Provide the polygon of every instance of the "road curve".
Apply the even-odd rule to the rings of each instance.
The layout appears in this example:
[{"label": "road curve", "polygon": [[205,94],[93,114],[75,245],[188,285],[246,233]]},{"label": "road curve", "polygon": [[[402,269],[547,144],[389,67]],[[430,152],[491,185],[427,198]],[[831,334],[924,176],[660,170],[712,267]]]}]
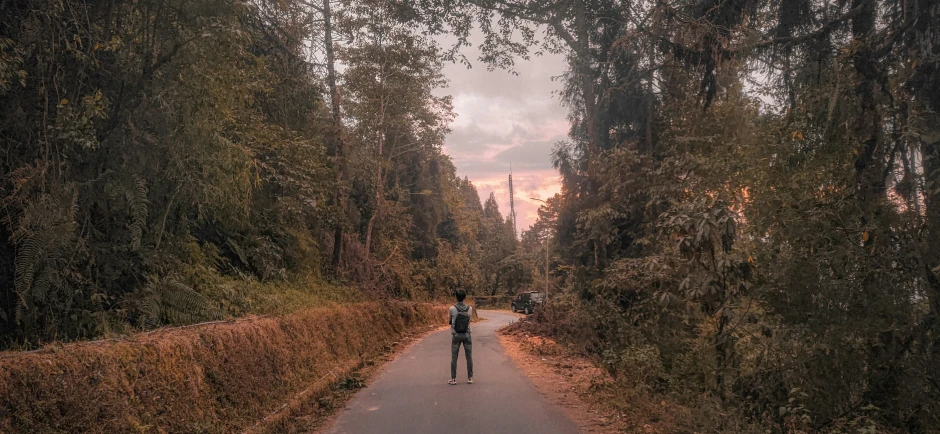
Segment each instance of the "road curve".
[{"label": "road curve", "polygon": [[488,320],[472,324],[474,371],[474,384],[466,385],[466,366],[462,347],[458,367],[458,386],[448,385],[451,335],[449,330],[433,333],[401,354],[385,366],[382,373],[367,387],[359,391],[333,425],[325,431],[332,434],[459,433],[525,433],[558,434],[578,433],[577,427],[559,408],[552,406],[525,375],[505,353],[495,334],[496,330],[517,319],[518,315],[495,311],[479,311],[480,316]]}]

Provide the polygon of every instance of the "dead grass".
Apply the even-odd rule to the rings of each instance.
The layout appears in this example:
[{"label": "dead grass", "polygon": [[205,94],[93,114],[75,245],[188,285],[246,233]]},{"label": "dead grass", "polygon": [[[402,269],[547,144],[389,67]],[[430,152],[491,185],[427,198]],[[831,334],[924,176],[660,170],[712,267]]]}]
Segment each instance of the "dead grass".
[{"label": "dead grass", "polygon": [[428,325],[446,323],[447,307],[418,303],[388,302],[346,305],[305,310],[280,318],[251,318],[178,329],[166,329],[122,339],[52,346],[32,353],[0,353],[0,432],[58,433],[89,432],[190,432],[203,433],[255,431],[271,432],[269,426],[283,425],[284,420],[329,404],[318,400],[337,382],[386,351],[404,336]]},{"label": "dead grass", "polygon": [[578,425],[579,432],[606,433],[617,432],[604,415],[599,413],[587,395],[590,391],[591,385],[597,382],[604,382],[608,380],[606,373],[587,362],[564,354],[558,345],[549,339],[521,334],[507,333],[503,328],[498,336],[506,352],[532,381],[542,394],[565,411],[566,415]]}]

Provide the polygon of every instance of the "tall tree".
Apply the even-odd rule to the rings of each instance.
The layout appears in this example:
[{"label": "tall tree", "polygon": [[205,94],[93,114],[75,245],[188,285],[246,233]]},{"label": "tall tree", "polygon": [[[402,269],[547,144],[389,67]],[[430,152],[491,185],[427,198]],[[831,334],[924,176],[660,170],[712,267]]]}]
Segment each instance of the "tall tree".
[{"label": "tall tree", "polygon": [[333,128],[331,140],[332,144],[331,150],[336,164],[336,187],[334,201],[339,210],[337,221],[334,225],[334,230],[331,269],[333,273],[337,272],[344,240],[343,233],[343,220],[347,212],[347,199],[344,187],[346,167],[346,147],[344,139],[344,128],[342,120],[340,94],[337,86],[333,34],[333,14],[330,0],[323,0],[321,12],[323,19],[324,44],[326,56],[327,80],[330,96],[333,124]]}]

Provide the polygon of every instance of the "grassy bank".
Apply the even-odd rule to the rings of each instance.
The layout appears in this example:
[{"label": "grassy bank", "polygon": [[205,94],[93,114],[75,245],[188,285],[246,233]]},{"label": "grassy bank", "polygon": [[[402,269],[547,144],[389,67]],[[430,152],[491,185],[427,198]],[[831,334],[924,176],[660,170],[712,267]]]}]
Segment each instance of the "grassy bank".
[{"label": "grassy bank", "polygon": [[31,352],[9,352],[0,354],[0,432],[203,432],[207,433],[244,431],[284,409],[285,404],[301,406],[298,400],[316,403],[316,397],[344,375],[376,357],[404,335],[433,324],[446,324],[446,307],[425,303],[371,302],[303,310],[278,318],[249,318],[183,328],[165,329],[114,340],[72,343]]}]

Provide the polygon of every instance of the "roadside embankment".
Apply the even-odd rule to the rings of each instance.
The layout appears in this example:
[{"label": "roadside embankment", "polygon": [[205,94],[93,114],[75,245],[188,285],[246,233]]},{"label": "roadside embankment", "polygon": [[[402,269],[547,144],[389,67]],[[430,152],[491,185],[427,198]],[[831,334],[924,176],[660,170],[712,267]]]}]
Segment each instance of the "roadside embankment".
[{"label": "roadside embankment", "polygon": [[614,370],[599,357],[584,350],[582,342],[571,341],[569,337],[546,333],[546,324],[540,324],[530,316],[501,329],[498,336],[508,355],[549,399],[565,408],[570,418],[579,424],[581,432],[606,433],[625,432],[647,434],[722,432],[742,434],[764,432],[761,427],[748,421],[737,408],[721,407],[714,398],[703,394],[685,394],[657,389],[657,385],[646,384],[638,374],[643,366],[639,362],[630,366],[637,370]]},{"label": "roadside embankment", "polygon": [[266,430],[265,425],[273,423],[293,406],[308,406],[346,375],[380,355],[405,335],[447,322],[447,307],[434,304],[395,302],[370,302],[307,310],[276,318],[252,318],[180,328],[164,329],[120,339],[51,346],[39,351],[0,353],[0,432],[28,432],[33,433],[74,432],[242,432],[246,430]]}]

